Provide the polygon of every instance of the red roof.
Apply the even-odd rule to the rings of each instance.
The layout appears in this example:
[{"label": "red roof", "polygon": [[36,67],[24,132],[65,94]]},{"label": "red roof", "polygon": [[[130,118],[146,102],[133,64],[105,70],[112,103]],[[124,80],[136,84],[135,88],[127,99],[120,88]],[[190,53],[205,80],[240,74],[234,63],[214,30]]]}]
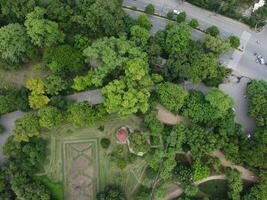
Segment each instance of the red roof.
[{"label": "red roof", "polygon": [[118,130],[116,135],[119,142],[125,142],[128,136],[128,131],[126,129],[122,128]]}]

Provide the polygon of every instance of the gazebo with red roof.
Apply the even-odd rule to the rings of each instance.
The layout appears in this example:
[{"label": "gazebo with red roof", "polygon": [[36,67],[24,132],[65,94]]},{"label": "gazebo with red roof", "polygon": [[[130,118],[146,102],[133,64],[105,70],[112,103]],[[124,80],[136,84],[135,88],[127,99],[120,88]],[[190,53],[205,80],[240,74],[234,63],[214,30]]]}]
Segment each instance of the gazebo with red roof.
[{"label": "gazebo with red roof", "polygon": [[116,136],[118,145],[119,144],[126,144],[127,142],[128,136],[128,132],[127,128],[123,127],[122,127],[117,131]]}]

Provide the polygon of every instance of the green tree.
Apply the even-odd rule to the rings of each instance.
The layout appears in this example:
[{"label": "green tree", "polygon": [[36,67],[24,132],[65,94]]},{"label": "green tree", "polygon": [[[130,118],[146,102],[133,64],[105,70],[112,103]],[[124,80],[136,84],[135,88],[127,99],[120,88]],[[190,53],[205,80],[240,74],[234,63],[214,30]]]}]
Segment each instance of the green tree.
[{"label": "green tree", "polygon": [[267,124],[267,110],[265,109],[267,105],[267,83],[264,81],[257,81],[255,80],[248,84],[247,89],[248,98],[249,106],[249,110],[248,114],[252,117],[256,119],[256,122],[258,126],[266,126]]},{"label": "green tree", "polygon": [[46,128],[50,129],[55,128],[59,126],[63,120],[63,116],[61,112],[57,108],[52,106],[48,106],[43,108],[38,111],[39,122],[40,126]]},{"label": "green tree", "polygon": [[149,31],[147,29],[143,28],[140,26],[137,25],[132,27],[130,33],[131,31],[131,40],[133,40],[135,42],[136,46],[139,46],[144,48],[148,41],[148,40],[150,37]]},{"label": "green tree", "polygon": [[55,75],[49,75],[43,78],[43,82],[45,86],[45,90],[47,94],[53,95],[57,95],[62,91],[66,90],[68,85],[67,81],[63,79],[59,76]]},{"label": "green tree", "polygon": [[199,23],[197,19],[194,18],[190,20],[192,21],[189,22],[189,25],[193,28],[197,28],[199,25]]},{"label": "green tree", "polygon": [[168,18],[166,19],[173,20],[174,16],[174,14],[173,10],[171,10],[169,11],[168,12],[166,17]]},{"label": "green tree", "polygon": [[168,53],[173,55],[181,53],[187,49],[191,38],[191,34],[190,27],[187,25],[183,23],[182,23],[178,26],[174,26],[167,30],[166,43],[166,48],[168,52]]},{"label": "green tree", "polygon": [[219,27],[217,27],[213,25],[214,26],[209,26],[211,27],[207,28],[206,33],[214,37],[217,37],[220,33],[219,29],[217,28]]},{"label": "green tree", "polygon": [[198,160],[194,161],[193,166],[193,177],[194,181],[197,181],[208,177],[209,175],[210,177],[210,172],[208,167],[201,162],[201,160],[197,159]]},{"label": "green tree", "polygon": [[9,25],[1,27],[0,30],[0,54],[1,58],[7,62],[13,64],[11,63],[17,64],[24,61],[28,58],[28,52],[30,51],[31,47],[30,42],[25,30],[21,25],[17,24],[9,24]]},{"label": "green tree", "polygon": [[240,41],[239,37],[235,36],[231,36],[228,38],[232,48],[238,48],[240,45]]},{"label": "green tree", "polygon": [[129,145],[133,152],[137,153],[141,152],[146,153],[149,151],[150,147],[148,143],[148,134],[141,132],[135,132],[129,135]]},{"label": "green tree", "polygon": [[145,8],[145,12],[148,14],[153,15],[155,12],[155,8],[153,4],[148,4]]},{"label": "green tree", "polygon": [[215,108],[216,112],[215,116],[219,116],[217,117],[219,118],[225,115],[228,110],[232,108],[233,104],[234,103],[232,98],[225,94],[220,90],[216,88],[212,88],[208,93],[205,98],[210,104],[211,106]]},{"label": "green tree", "polygon": [[93,110],[91,105],[87,102],[81,102],[79,103],[73,103],[68,106],[67,111],[67,120],[74,125],[80,127],[88,127],[94,125],[95,121],[95,115],[94,110]]},{"label": "green tree", "polygon": [[64,37],[64,35],[59,28],[58,24],[55,22],[45,18],[46,13],[48,12],[43,8],[37,7],[35,7],[34,11],[33,11],[26,16],[25,24],[27,32],[33,44],[39,47],[49,47],[63,41]]},{"label": "green tree", "polygon": [[163,131],[164,127],[164,124],[158,120],[157,120],[156,116],[157,117],[158,112],[155,108],[155,110],[151,110],[145,115],[144,120],[144,125],[149,129],[151,133],[155,135],[159,134]]},{"label": "green tree", "polygon": [[161,83],[156,86],[156,91],[159,97],[160,103],[168,109],[168,110],[176,113],[179,112],[179,111],[183,105],[187,96],[188,96],[188,92],[180,86],[170,82],[164,82],[166,83]]},{"label": "green tree", "polygon": [[103,192],[99,192],[96,197],[97,200],[126,200],[126,196],[125,194],[120,187],[114,185],[110,185],[105,188]]},{"label": "green tree", "polygon": [[207,49],[212,52],[216,54],[221,54],[227,52],[229,49],[230,51],[231,46],[229,42],[217,37],[215,37],[208,35],[204,40],[204,44]]},{"label": "green tree", "polygon": [[67,75],[71,73],[76,73],[81,72],[84,68],[84,63],[82,54],[74,48],[69,45],[62,45],[55,48],[47,48],[44,53],[43,58],[43,59],[46,63],[51,71],[55,74],[57,74],[61,76],[63,76]]},{"label": "green tree", "polygon": [[211,131],[207,130],[206,130],[198,126],[194,125],[187,134],[186,141],[190,148],[190,150],[193,156],[197,158],[200,158],[205,155],[210,154],[216,149],[217,149],[217,140],[213,133]]},{"label": "green tree", "polygon": [[40,127],[38,118],[36,114],[32,113],[28,113],[21,118],[17,120],[16,120],[15,124],[16,126],[14,130],[14,135],[15,133],[14,140],[19,142],[26,141],[26,142],[29,141],[29,138],[39,135],[39,131]]},{"label": "green tree", "polygon": [[235,169],[227,168],[226,170],[226,174],[229,187],[230,191],[228,193],[229,197],[234,200],[240,200],[240,193],[243,189],[243,183],[241,179],[241,173]]},{"label": "green tree", "polygon": [[186,12],[179,12],[181,13],[177,14],[177,22],[180,23],[185,22],[186,18]]},{"label": "green tree", "polygon": [[138,25],[148,30],[149,31],[150,31],[152,27],[152,23],[151,22],[146,15],[143,14],[139,15],[139,16],[137,20],[137,25]]},{"label": "green tree", "polygon": [[16,173],[12,179],[11,184],[12,189],[18,198],[21,199],[34,200],[39,199],[44,200],[48,200],[50,199],[50,195],[47,189],[42,185],[38,182],[35,181],[31,179],[26,175],[23,173],[20,172]]},{"label": "green tree", "polygon": [[97,37],[102,36],[108,36],[117,35],[125,29],[124,20],[125,14],[122,8],[121,1],[117,0],[109,1],[111,0],[96,0],[96,1],[88,6],[89,5],[82,5],[82,14],[85,14],[84,15],[83,19],[80,19],[80,17],[81,13],[78,14],[77,20],[83,27],[87,29],[87,32],[92,35]]},{"label": "green tree", "polygon": [[36,0],[30,0],[26,1],[16,0],[8,1],[10,0],[1,0],[0,3],[1,12],[5,18],[7,18],[8,21],[15,22],[23,22],[25,18],[26,15],[30,12],[38,5],[38,1]]},{"label": "green tree", "polygon": [[50,99],[46,96],[42,94],[32,94],[30,95],[29,96],[29,103],[30,107],[34,109],[38,109],[43,107],[49,103]]}]

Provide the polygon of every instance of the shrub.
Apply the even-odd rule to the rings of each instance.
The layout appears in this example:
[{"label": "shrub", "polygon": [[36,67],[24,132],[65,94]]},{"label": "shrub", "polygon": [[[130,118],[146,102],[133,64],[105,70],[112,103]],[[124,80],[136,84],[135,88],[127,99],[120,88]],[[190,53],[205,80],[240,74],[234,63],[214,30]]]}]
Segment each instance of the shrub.
[{"label": "shrub", "polygon": [[217,26],[210,26],[210,27],[206,29],[206,33],[214,37],[218,36],[220,32]]},{"label": "shrub", "polygon": [[122,171],[125,167],[126,169],[127,163],[124,159],[123,159],[119,159],[117,163],[117,165]]},{"label": "shrub", "polygon": [[150,14],[150,15],[154,14],[155,10],[155,8],[153,4],[148,4],[145,8],[145,13]]},{"label": "shrub", "polygon": [[192,28],[196,28],[200,25],[199,24],[198,20],[193,18],[192,20],[191,18],[191,22],[190,20],[189,24]]},{"label": "shrub", "polygon": [[230,44],[232,48],[238,48],[240,45],[240,39],[236,36],[230,36],[229,38]]},{"label": "shrub", "polygon": [[170,10],[167,14],[167,16],[166,16],[169,20],[173,20],[174,16],[174,14],[172,10]]},{"label": "shrub", "polygon": [[5,130],[3,126],[0,125],[0,134],[3,134]]},{"label": "shrub", "polygon": [[102,148],[104,149],[108,149],[110,145],[111,142],[110,141],[108,138],[102,138],[100,142]]},{"label": "shrub", "polygon": [[186,12],[182,12],[178,14],[177,17],[177,22],[180,23],[185,21],[186,19]]}]

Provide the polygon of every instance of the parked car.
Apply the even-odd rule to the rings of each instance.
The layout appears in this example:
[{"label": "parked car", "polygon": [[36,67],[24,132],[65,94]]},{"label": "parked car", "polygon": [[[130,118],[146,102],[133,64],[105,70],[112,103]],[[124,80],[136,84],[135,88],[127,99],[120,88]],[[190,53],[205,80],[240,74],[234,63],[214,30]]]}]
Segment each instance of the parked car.
[{"label": "parked car", "polygon": [[176,15],[180,14],[181,12],[177,10],[173,10],[173,13]]}]

